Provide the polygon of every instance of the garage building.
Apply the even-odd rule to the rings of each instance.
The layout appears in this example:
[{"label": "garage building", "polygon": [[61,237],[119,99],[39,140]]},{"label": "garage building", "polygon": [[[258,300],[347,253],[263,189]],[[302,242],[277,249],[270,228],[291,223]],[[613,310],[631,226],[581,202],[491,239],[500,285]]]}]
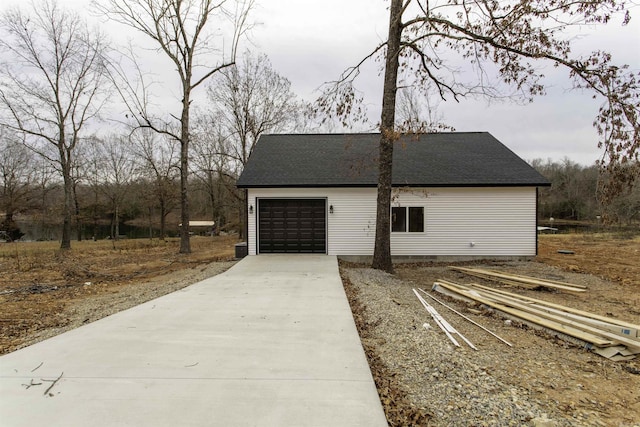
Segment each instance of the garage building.
[{"label": "garage building", "polygon": [[[394,148],[391,242],[392,255],[395,259],[505,257],[535,256],[537,248],[536,219],[537,187],[550,185],[547,180],[499,141],[486,132],[453,132],[402,136]],[[264,135],[259,139],[237,183],[238,187],[247,190],[248,255],[272,253],[320,253],[359,258],[373,255],[376,215],[377,157],[380,134],[366,134],[304,134]]]}]

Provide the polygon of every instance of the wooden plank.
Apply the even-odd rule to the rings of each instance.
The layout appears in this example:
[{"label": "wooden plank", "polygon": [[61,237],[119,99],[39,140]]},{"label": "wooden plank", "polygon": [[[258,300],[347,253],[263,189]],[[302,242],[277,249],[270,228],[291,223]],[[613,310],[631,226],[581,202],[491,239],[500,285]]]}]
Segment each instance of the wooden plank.
[{"label": "wooden plank", "polygon": [[594,327],[614,333],[618,335],[634,339],[638,337],[638,329],[618,325],[569,312],[565,310],[551,307],[533,302],[528,301],[524,301],[516,297],[512,297],[505,295],[492,293],[494,292],[490,290],[482,291],[488,294],[500,295],[507,300],[526,304],[551,314],[556,314]]},{"label": "wooden plank", "polygon": [[[570,342],[576,345],[587,349],[604,348],[609,348],[607,347],[596,347],[591,343],[580,339],[545,327],[532,322],[528,322],[520,317],[514,316],[496,309],[492,309],[500,316],[505,319],[510,319],[513,321],[517,321],[527,325],[529,328],[537,330],[546,331],[548,334],[553,335],[565,341]],[[468,304],[478,304],[478,302],[469,298],[461,293],[447,289],[435,282],[431,289],[434,291],[460,301],[464,301]]]},{"label": "wooden plank", "polygon": [[570,291],[573,292],[584,292],[587,288],[580,285],[564,284],[560,284],[544,280],[525,276],[521,276],[508,273],[504,273],[491,270],[471,269],[469,270],[478,270],[486,277],[490,278],[494,277],[503,280],[508,280],[511,282],[521,283],[534,286],[541,286]]},{"label": "wooden plank", "polygon": [[525,283],[518,281],[501,278],[495,276],[471,269],[460,267],[448,267],[451,269],[462,272],[469,275],[491,281],[495,281],[506,284],[511,286],[522,287],[530,289],[540,286],[538,285],[533,285]]},{"label": "wooden plank", "polygon": [[498,289],[492,288],[474,283],[472,283],[467,285],[469,286],[517,298],[529,302],[539,304],[558,309],[578,315],[605,322],[625,328],[631,329],[640,330],[640,325],[630,323],[619,319],[606,317],[593,313],[553,303],[546,301],[525,296]]},{"label": "wooden plank", "polygon": [[617,325],[572,313],[562,310],[534,303],[527,303],[541,310],[546,311],[550,313],[560,315],[585,324],[607,331],[611,332],[617,335],[634,339],[638,339],[638,329],[623,327]]},{"label": "wooden plank", "polygon": [[604,347],[618,344],[618,340],[605,339],[601,337],[567,325],[562,324],[512,308],[483,297],[469,292],[473,289],[466,288],[459,284],[452,285],[448,283],[436,282],[439,285],[450,290],[461,294],[466,297],[514,316],[579,339],[600,347]]},{"label": "wooden plank", "polygon": [[625,345],[629,348],[636,348],[640,350],[640,340],[634,339],[624,335],[619,335],[609,331],[605,330],[577,321],[569,319],[561,315],[557,315],[543,311],[533,305],[511,301],[502,296],[488,296],[485,294],[484,296],[493,299],[497,302],[520,310],[524,312],[532,314],[539,317],[548,319],[557,323],[566,325],[599,336],[617,341]]},{"label": "wooden plank", "polygon": [[522,275],[506,272],[502,272],[494,270],[488,270],[489,272],[493,273],[502,274],[516,278],[519,280],[530,280],[539,281],[547,283],[553,283],[559,285],[584,289],[587,289],[587,286],[583,285],[565,282],[552,279],[545,279],[537,278],[529,276]]},{"label": "wooden plank", "polygon": [[547,281],[526,276],[520,276],[507,273],[503,273],[491,270],[478,269],[461,267],[450,267],[451,269],[487,279],[500,281],[507,280],[511,282],[515,282],[528,285],[548,287],[573,292],[586,292],[586,287],[581,285],[565,284],[559,284],[552,281]]},{"label": "wooden plank", "polygon": [[[621,335],[580,322],[569,319],[561,315],[559,316],[541,310],[530,304],[514,302],[512,298],[501,296],[496,294],[492,295],[485,294],[481,297],[492,299],[496,302],[522,311],[529,314],[580,330],[594,335],[613,340],[625,345],[630,350],[636,353],[640,353],[640,340],[629,337],[625,335]],[[514,313],[509,313],[514,315]]]},{"label": "wooden plank", "polygon": [[533,289],[539,286],[537,285],[533,285],[525,283],[512,280],[502,279],[497,278],[493,276],[476,271],[463,271],[461,267],[448,267],[451,269],[463,272],[472,276],[482,278],[491,281],[495,281],[511,286],[519,287],[529,289]]},{"label": "wooden plank", "polygon": [[464,297],[497,309],[515,317],[579,339],[597,346],[603,347],[618,344],[599,336],[595,335],[567,325],[562,324],[512,308],[483,296],[476,290],[467,286],[448,281],[436,281],[433,285],[439,285]]}]

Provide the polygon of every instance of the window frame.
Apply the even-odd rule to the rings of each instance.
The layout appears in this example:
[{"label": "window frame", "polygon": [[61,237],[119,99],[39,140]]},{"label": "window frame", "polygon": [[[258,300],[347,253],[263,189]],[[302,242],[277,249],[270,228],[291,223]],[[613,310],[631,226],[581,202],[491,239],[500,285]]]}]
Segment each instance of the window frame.
[{"label": "window frame", "polygon": [[[409,205],[404,206],[392,206],[390,214],[390,227],[392,233],[410,233],[412,234],[425,233],[425,206]],[[400,229],[394,230],[394,226],[397,222],[393,220],[397,216],[397,211],[394,214],[394,210],[403,210],[404,212],[404,220],[401,225],[403,229],[401,231]],[[421,209],[421,214],[422,222],[421,224],[411,221],[411,209]],[[412,225],[419,225],[419,230],[412,230]]]}]

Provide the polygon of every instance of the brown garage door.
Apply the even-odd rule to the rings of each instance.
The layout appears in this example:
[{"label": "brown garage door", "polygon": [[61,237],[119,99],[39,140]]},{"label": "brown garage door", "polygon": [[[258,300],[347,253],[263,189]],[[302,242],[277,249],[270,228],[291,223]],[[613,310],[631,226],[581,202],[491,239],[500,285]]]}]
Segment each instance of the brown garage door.
[{"label": "brown garage door", "polygon": [[326,199],[258,199],[258,253],[326,253]]}]

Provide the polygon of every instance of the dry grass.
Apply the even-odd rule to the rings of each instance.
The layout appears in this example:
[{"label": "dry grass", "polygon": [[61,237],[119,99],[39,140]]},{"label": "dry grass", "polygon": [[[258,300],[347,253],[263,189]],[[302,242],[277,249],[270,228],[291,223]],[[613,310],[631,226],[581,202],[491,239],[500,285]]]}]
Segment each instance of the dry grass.
[{"label": "dry grass", "polygon": [[[142,239],[114,241],[94,241],[72,242],[72,250],[60,251],[58,242],[33,242],[0,244],[0,302],[2,309],[0,316],[0,354],[17,348],[50,330],[55,330],[76,324],[79,307],[89,306],[99,301],[117,305],[115,301],[126,300],[128,295],[146,294],[150,297],[158,296],[159,289],[166,289],[152,280],[179,282],[179,279],[169,275],[182,272],[189,274],[213,262],[234,260],[234,244],[238,241],[235,236],[216,237],[192,237],[191,242],[192,254],[179,254],[179,239],[171,239],[166,241]],[[174,288],[166,288],[167,293]]]},{"label": "dry grass", "polygon": [[22,242],[0,245],[0,267],[4,273],[0,277],[0,290],[34,284],[65,285],[83,281],[112,282],[139,277],[152,276],[187,266],[216,261],[232,259],[234,255],[235,236],[213,237],[195,237],[191,239],[192,254],[179,255],[179,239],[159,240],[138,239],[115,241],[91,241],[73,242],[71,251],[60,250],[58,242]]}]

